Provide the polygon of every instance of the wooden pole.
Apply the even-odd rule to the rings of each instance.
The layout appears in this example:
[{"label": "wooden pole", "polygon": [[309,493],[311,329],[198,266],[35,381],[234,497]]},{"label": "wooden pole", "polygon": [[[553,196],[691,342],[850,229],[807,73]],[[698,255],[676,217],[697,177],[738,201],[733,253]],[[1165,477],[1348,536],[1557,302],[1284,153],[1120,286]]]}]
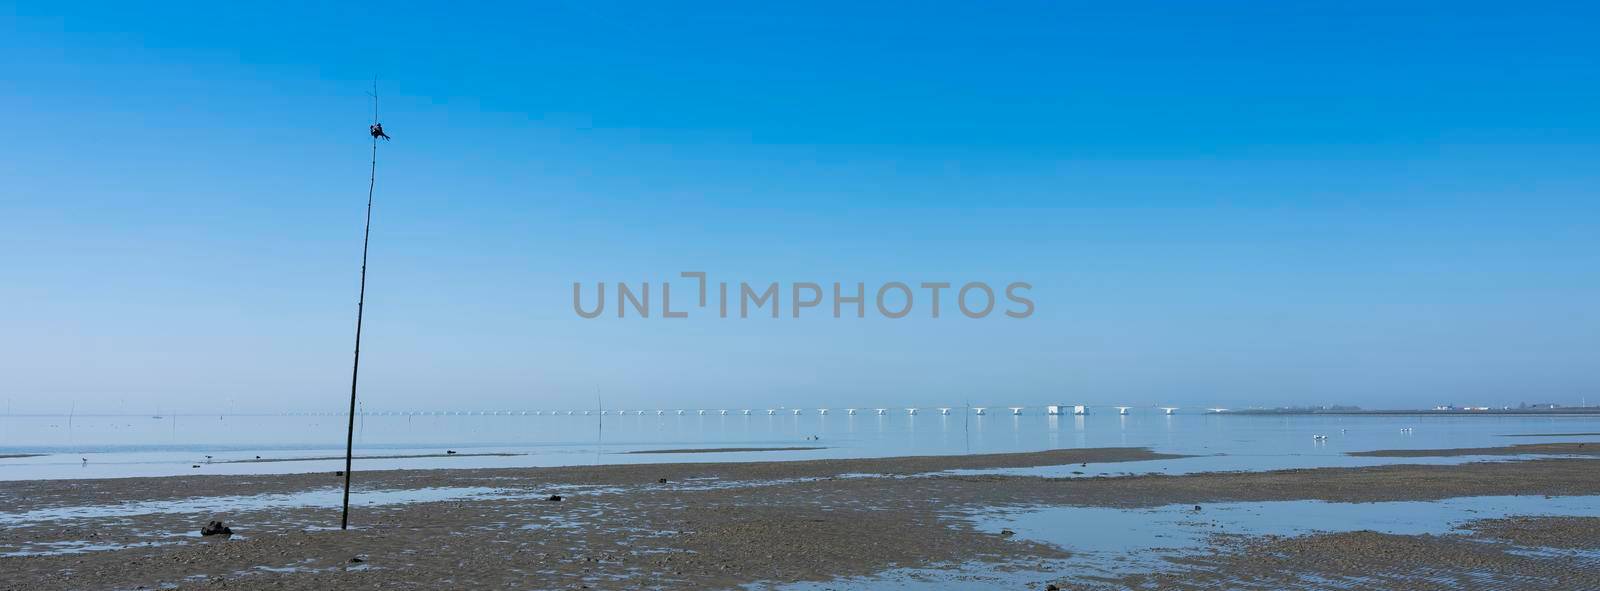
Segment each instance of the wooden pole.
[{"label": "wooden pole", "polygon": [[[359,371],[360,345],[364,307],[365,280],[367,265],[375,176],[378,138],[375,134],[372,138],[371,157],[371,167],[369,175],[369,191],[366,212],[358,303],[358,308],[347,432],[347,447],[345,461],[343,499],[341,518],[341,530],[348,529],[349,503],[353,455],[353,444],[357,399],[357,387]],[[375,126],[378,122],[378,97],[375,79],[373,90],[373,120]]]}]

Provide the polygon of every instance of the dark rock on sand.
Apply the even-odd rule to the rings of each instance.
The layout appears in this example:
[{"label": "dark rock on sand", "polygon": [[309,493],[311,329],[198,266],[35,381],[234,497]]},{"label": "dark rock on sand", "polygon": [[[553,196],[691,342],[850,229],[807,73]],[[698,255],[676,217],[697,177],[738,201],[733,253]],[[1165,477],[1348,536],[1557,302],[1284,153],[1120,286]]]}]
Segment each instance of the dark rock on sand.
[{"label": "dark rock on sand", "polygon": [[217,535],[228,536],[232,536],[232,530],[220,521],[216,520],[211,520],[201,528],[201,536],[213,536]]},{"label": "dark rock on sand", "polygon": [[548,497],[548,501],[553,502],[558,502],[563,500],[563,497],[560,495],[551,495]]}]

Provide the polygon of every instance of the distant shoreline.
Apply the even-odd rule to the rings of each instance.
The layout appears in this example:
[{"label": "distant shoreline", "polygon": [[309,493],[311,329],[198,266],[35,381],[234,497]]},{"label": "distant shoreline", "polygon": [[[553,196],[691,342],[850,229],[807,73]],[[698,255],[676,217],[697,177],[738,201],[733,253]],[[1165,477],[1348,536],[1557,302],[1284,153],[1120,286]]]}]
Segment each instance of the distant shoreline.
[{"label": "distant shoreline", "polygon": [[1351,452],[1345,454],[1354,457],[1381,457],[1404,458],[1429,457],[1450,457],[1484,455],[1519,455],[1538,454],[1600,456],[1600,442],[1574,442],[1570,443],[1538,443],[1496,447],[1473,448],[1419,449],[1393,449]]},{"label": "distant shoreline", "polygon": [[1445,410],[1328,410],[1306,409],[1254,409],[1228,410],[1223,412],[1206,414],[1269,416],[1294,416],[1317,415],[1352,416],[1595,416],[1600,415],[1600,407],[1574,407],[1572,408],[1538,409],[1506,409],[1472,410],[1457,409]]},{"label": "distant shoreline", "polygon": [[[521,453],[437,453],[433,454],[380,455],[372,456],[355,456],[351,459],[360,460],[391,459],[443,458],[450,457],[499,457],[528,455]],[[313,461],[344,459],[344,456],[323,456],[319,457],[263,458],[219,461],[213,463],[267,463]]]},{"label": "distant shoreline", "polygon": [[807,451],[829,449],[824,447],[731,447],[729,448],[701,448],[654,450],[640,450],[624,452],[624,454],[689,454],[712,453],[747,452],[784,451]]},{"label": "distant shoreline", "polygon": [[1584,433],[1535,433],[1509,434],[1497,435],[1500,437],[1569,437],[1592,436],[1600,436],[1600,432],[1586,432]]}]

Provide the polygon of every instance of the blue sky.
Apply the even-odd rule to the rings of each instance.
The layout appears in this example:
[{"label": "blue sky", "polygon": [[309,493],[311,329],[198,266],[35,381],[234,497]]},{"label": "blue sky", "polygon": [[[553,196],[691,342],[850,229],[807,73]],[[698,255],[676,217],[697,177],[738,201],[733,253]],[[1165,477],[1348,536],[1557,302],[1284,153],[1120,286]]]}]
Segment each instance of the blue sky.
[{"label": "blue sky", "polygon": [[[1227,406],[1350,403],[1373,407],[1600,400],[1600,47],[1592,39],[1600,11],[1582,3],[928,3],[728,4],[270,5],[0,2],[0,392],[24,411],[117,405],[278,410],[337,408],[346,390],[368,155],[369,84],[379,76],[384,123],[396,140],[381,147],[363,367],[364,398],[371,408],[564,407],[591,405],[596,388],[621,406],[1069,402]],[[1030,281],[1038,311],[1031,319],[580,319],[570,308],[571,282],[661,282],[689,269],[749,282]]]}]

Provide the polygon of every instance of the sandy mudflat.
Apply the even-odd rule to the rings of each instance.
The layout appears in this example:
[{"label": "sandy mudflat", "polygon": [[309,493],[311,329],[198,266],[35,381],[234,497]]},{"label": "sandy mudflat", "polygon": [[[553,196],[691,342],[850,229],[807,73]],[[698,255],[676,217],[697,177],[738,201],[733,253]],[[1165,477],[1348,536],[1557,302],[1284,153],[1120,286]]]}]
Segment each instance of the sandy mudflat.
[{"label": "sandy mudflat", "polygon": [[37,457],[44,454],[0,454],[0,459],[13,459],[33,457]]},{"label": "sandy mudflat", "polygon": [[1581,455],[1594,456],[1600,455],[1600,442],[1577,442],[1575,443],[1545,443],[1479,448],[1423,449],[1381,450],[1361,452],[1352,452],[1347,455],[1369,457],[1446,457],[1480,455],[1510,455],[1543,454]]},{"label": "sandy mudflat", "polygon": [[[524,469],[423,470],[356,473],[362,489],[494,488],[500,496],[353,508],[353,532],[320,530],[338,522],[337,506],[239,509],[220,515],[180,512],[36,521],[0,528],[0,554],[64,547],[85,542],[112,549],[51,556],[0,556],[0,589],[126,589],[158,587],[252,589],[685,589],[730,588],[760,582],[825,581],[901,568],[964,563],[1040,564],[1068,556],[1062,548],[981,531],[958,515],[995,507],[1050,506],[1153,507],[1172,504],[1305,499],[1344,501],[1427,500],[1476,495],[1600,495],[1600,460],[1581,457],[1441,466],[1396,466],[1208,474],[1060,479],[991,475],[925,475],[936,470],[1107,463],[1164,457],[1136,447],[989,455],[744,463],[692,463]],[[1506,551],[1507,540],[1557,539],[1593,549],[1596,539],[1564,534],[1594,525],[1592,521],[1502,520],[1484,524],[1479,532],[1452,536],[1391,536],[1360,532],[1281,538],[1218,539],[1216,552],[1185,560],[1186,577],[1158,571],[1128,580],[1046,571],[1032,575],[1036,590],[1049,581],[1070,589],[1171,588],[1314,589],[1328,586],[1296,573],[1321,576],[1363,573],[1378,582],[1355,589],[1600,589],[1596,576],[1563,558],[1532,559]],[[39,513],[87,503],[138,501],[171,504],[187,497],[336,490],[332,474],[235,477],[220,476],[0,483],[0,511]],[[232,539],[199,539],[193,530],[213,516],[226,520],[239,533]],[[559,503],[544,500],[550,492],[565,496]]]},{"label": "sandy mudflat", "polygon": [[[1210,552],[1175,561],[1184,567],[1181,571],[1118,577],[1067,577],[1053,580],[1059,588],[1067,591],[1124,589],[1273,591],[1287,589],[1398,591],[1518,590],[1539,591],[1590,591],[1600,588],[1600,572],[1588,558],[1530,556],[1492,538],[1457,535],[1397,535],[1366,531],[1302,535],[1297,536],[1242,539],[1219,539]],[[1519,521],[1497,535],[1520,537],[1532,532],[1544,532],[1549,523]],[[1600,525],[1591,520],[1588,527]]]},{"label": "sandy mudflat", "polygon": [[[505,457],[527,455],[519,453],[438,453],[434,454],[380,455],[353,456],[357,460],[390,459],[442,458],[447,457]],[[344,456],[325,456],[320,457],[259,458],[223,461],[215,463],[268,463],[314,461],[337,460],[344,459]]]},{"label": "sandy mudflat", "polygon": [[670,449],[662,450],[644,450],[624,452],[628,454],[690,454],[713,453],[746,452],[787,451],[802,451],[828,449],[824,447],[729,447],[727,448]]},{"label": "sandy mudflat", "polygon": [[1476,521],[1469,526],[1472,530],[1489,538],[1505,540],[1524,546],[1569,549],[1591,549],[1600,548],[1600,518],[1590,517],[1545,517],[1539,516],[1484,520]]},{"label": "sandy mudflat", "polygon": [[1600,436],[1600,432],[1585,432],[1581,433],[1538,433],[1516,434],[1509,434],[1499,435],[1502,437],[1570,437],[1593,436]]}]

